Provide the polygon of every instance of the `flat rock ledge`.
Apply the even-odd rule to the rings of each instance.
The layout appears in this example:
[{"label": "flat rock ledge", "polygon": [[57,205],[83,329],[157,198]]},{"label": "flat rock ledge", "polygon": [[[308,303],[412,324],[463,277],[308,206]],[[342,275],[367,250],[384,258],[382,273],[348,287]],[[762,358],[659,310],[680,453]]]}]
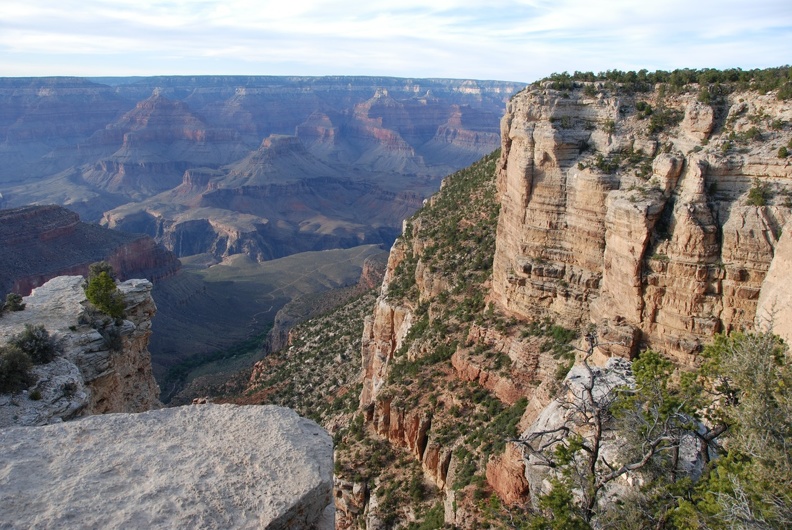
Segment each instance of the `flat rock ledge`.
[{"label": "flat rock ledge", "polygon": [[288,409],[272,406],[243,406],[207,404],[151,411],[137,414],[107,414],[59,424],[36,427],[12,427],[0,432],[0,529],[91,528],[299,529],[332,528],[332,439],[320,426]]}]

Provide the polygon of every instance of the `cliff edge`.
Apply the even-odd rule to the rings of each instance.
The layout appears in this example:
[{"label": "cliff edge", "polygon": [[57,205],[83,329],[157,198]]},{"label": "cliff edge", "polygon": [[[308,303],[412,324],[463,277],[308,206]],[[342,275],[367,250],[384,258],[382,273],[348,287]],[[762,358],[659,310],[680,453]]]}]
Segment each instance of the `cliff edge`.
[{"label": "cliff edge", "polygon": [[5,528],[112,528],[295,529],[332,528],[332,511],[324,511],[332,500],[332,441],[323,428],[289,410],[270,406],[242,407],[227,405],[202,405],[128,414],[95,416],[78,421],[35,428],[19,427],[0,431],[0,444],[5,449],[0,457],[0,494],[4,498],[0,513]]},{"label": "cliff edge", "polygon": [[147,348],[156,307],[151,296],[152,284],[146,280],[127,280],[118,286],[124,297],[126,318],[119,325],[104,316],[91,314],[87,309],[82,276],[61,276],[51,280],[23,299],[27,307],[22,311],[5,313],[0,320],[0,341],[5,342],[23,330],[26,324],[43,326],[58,344],[60,352],[53,361],[33,367],[34,385],[19,393],[0,395],[0,428],[15,425],[43,425],[86,415],[116,412],[140,412],[162,406],[158,400],[159,388],[152,374],[150,355]]}]

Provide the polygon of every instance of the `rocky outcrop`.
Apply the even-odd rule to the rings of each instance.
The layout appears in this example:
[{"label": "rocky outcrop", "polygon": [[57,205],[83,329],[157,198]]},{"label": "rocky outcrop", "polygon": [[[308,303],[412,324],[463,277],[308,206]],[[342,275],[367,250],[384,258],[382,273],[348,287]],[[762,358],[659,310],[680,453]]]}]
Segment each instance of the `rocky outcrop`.
[{"label": "rocky outcrop", "polygon": [[[664,96],[659,93],[627,94],[597,86],[593,93],[580,87],[563,95],[546,84],[525,90],[512,100],[502,121],[502,153],[498,173],[501,206],[494,264],[492,293],[499,306],[519,318],[533,320],[544,314],[574,328],[592,321],[611,345],[602,348],[602,354],[631,357],[641,344],[660,348],[687,365],[713,333],[753,326],[761,286],[774,258],[781,228],[790,216],[789,189],[792,169],[786,159],[777,157],[773,146],[789,142],[792,132],[776,125],[792,116],[792,106],[771,94],[733,93],[714,107],[696,101],[695,92]],[[665,113],[664,131],[645,116],[646,107]]]},{"label": "rocky outcrop", "polygon": [[[604,414],[598,431],[592,410],[610,407],[620,389],[635,387],[635,378],[632,371],[632,362],[618,357],[608,358],[600,367],[580,363],[574,366],[566,376],[561,386],[561,392],[544,408],[539,416],[521,433],[518,443],[511,444],[505,455],[513,457],[510,469],[518,469],[521,463],[524,482],[514,477],[511,483],[516,490],[507,489],[503,493],[503,499],[521,490],[524,500],[530,499],[534,501],[552,488],[549,478],[559,478],[559,470],[555,463],[550,463],[546,456],[552,453],[566,437],[574,433],[584,438],[584,444],[596,444],[599,457],[596,465],[617,461],[624,455],[624,438],[613,415]],[[698,436],[688,432],[678,438],[678,470],[690,476],[699,476],[714,452],[703,458],[707,450]],[[614,502],[633,491],[634,486],[643,480],[640,467],[603,484],[602,495]],[[568,434],[558,436],[559,430]],[[522,452],[520,445],[524,448],[533,447]],[[488,465],[488,479],[491,473]],[[493,473],[497,468],[493,465]]]},{"label": "rocky outcrop", "polygon": [[[129,280],[118,285],[125,302],[125,318],[119,325],[103,315],[94,314],[87,310],[83,286],[84,278],[80,276],[64,276],[51,280],[24,299],[26,310],[6,313],[0,321],[0,340],[4,341],[23,330],[25,324],[42,325],[59,345],[61,352],[54,361],[34,368],[35,383],[26,391],[18,394],[0,396],[0,426],[19,425],[43,425],[86,415],[116,412],[139,412],[159,407],[159,388],[153,377],[150,356],[147,347],[156,306],[151,296],[152,284],[146,280]],[[32,399],[35,391],[39,399]]]},{"label": "rocky outcrop", "polygon": [[[364,323],[362,351],[363,387],[360,398],[361,407],[369,407],[375,400],[385,381],[388,365],[394,354],[400,347],[413,322],[413,313],[411,309],[391,302],[386,296],[379,296],[372,316],[367,316]],[[388,285],[392,279],[399,264],[404,260],[405,251],[403,242],[399,241],[391,249],[382,284],[382,291],[386,294]]]},{"label": "rocky outcrop", "polygon": [[524,503],[529,495],[529,484],[526,478],[526,467],[522,452],[518,445],[509,442],[506,450],[503,454],[492,457],[487,463],[486,470],[486,479],[503,502],[509,504]]},{"label": "rocky outcrop", "polygon": [[[313,159],[301,159],[301,155],[311,158],[303,147],[297,152],[286,144],[267,148],[278,152],[268,154],[268,163],[252,167],[241,165],[228,183],[211,176],[206,185],[197,185],[194,174],[185,175],[184,183],[176,189],[142,202],[120,207],[105,213],[101,224],[121,231],[145,233],[181,257],[210,252],[217,259],[237,254],[245,254],[258,261],[270,260],[301,252],[339,248],[348,248],[364,244],[391,245],[404,218],[420,206],[422,197],[414,193],[394,193],[372,182],[353,181]],[[333,176],[321,176],[321,167]]]},{"label": "rocky outcrop", "polygon": [[333,527],[332,500],[332,441],[328,434],[314,423],[287,409],[269,406],[198,405],[139,413],[87,417],[81,421],[35,428],[13,428],[0,431],[0,443],[4,449],[0,461],[4,473],[0,481],[0,491],[5,500],[0,507],[0,519],[10,527],[193,528],[308,529]]},{"label": "rocky outcrop", "polygon": [[389,255],[386,251],[380,253],[366,258],[363,264],[360,278],[358,283],[358,287],[365,290],[377,288],[381,285],[383,281]]},{"label": "rocky outcrop", "polygon": [[760,327],[766,327],[783,338],[787,344],[792,344],[792,292],[789,275],[792,270],[792,223],[787,222],[775,248],[773,259],[763,282],[759,296],[756,314]]},{"label": "rocky outcrop", "polygon": [[[537,337],[516,337],[494,329],[475,324],[472,324],[466,340],[467,347],[459,347],[450,359],[459,379],[476,383],[491,392],[503,403],[512,405],[524,397],[529,401],[523,421],[532,421],[541,409],[550,401],[558,363],[551,352],[544,345],[544,340]],[[492,359],[497,355],[501,356],[500,361]]]},{"label": "rocky outcrop", "polygon": [[138,234],[125,234],[82,222],[76,213],[58,206],[31,206],[0,211],[0,245],[4,250],[0,256],[0,290],[26,295],[32,289],[57,276],[72,274],[86,275],[91,263],[104,260],[111,264],[119,278],[145,277],[156,280],[172,276],[180,267],[180,262],[172,253],[157,245],[152,238]]}]

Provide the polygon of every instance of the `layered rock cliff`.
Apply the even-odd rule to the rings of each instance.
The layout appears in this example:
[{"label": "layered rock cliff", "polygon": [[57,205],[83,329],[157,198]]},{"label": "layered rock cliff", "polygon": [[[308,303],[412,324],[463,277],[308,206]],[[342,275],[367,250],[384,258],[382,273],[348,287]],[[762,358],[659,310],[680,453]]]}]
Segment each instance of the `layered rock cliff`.
[{"label": "layered rock cliff", "polygon": [[243,253],[258,261],[265,261],[301,252],[334,248],[347,248],[364,244],[391,244],[398,232],[401,220],[420,206],[422,194],[414,192],[398,192],[398,185],[382,185],[327,165],[312,155],[297,137],[281,135],[266,138],[258,149],[242,160],[228,167],[228,171],[186,171],[181,185],[141,202],[125,205],[105,213],[102,222],[107,227],[125,231],[146,233],[180,256],[209,253],[218,258]]},{"label": "layered rock cliff", "polygon": [[674,94],[660,89],[636,94],[595,83],[568,91],[552,90],[550,81],[522,92],[512,100],[502,121],[503,149],[497,172],[501,207],[493,272],[493,298],[503,309],[523,320],[545,313],[572,327],[594,323],[610,341],[618,343],[605,353],[632,356],[641,343],[672,353],[680,363],[692,363],[698,351],[715,333],[753,326],[762,285],[791,212],[792,164],[776,153],[792,139],[792,104],[778,99],[774,93],[734,92],[707,103],[700,102],[698,86]]},{"label": "layered rock cliff", "polygon": [[[447,523],[466,526],[501,516],[510,521],[516,514],[503,506],[529,503],[531,487],[521,452],[511,444],[494,443],[486,436],[494,434],[502,442],[550,414],[547,409],[575,357],[568,342],[590,325],[599,333],[598,363],[611,356],[630,357],[650,345],[685,367],[698,364],[697,353],[717,332],[749,328],[773,321],[776,332],[787,333],[784,316],[788,221],[792,215],[792,165],[780,147],[790,145],[792,106],[772,93],[726,91],[704,103],[699,86],[636,91],[610,83],[583,83],[556,91],[548,81],[529,88],[513,98],[502,121],[502,148],[495,171],[498,191],[480,203],[488,184],[458,187],[463,178],[451,176],[423,210],[405,223],[405,231],[392,250],[382,290],[364,330],[362,353],[363,385],[360,404],[367,431],[412,454],[439,492]],[[369,514],[368,527],[384,511],[373,492],[356,509]],[[494,494],[500,499],[498,508],[485,509],[474,501]],[[401,511],[399,516],[409,521],[416,515]]]},{"label": "layered rock cliff", "polygon": [[[790,107],[774,95],[723,90],[706,104],[697,85],[636,90],[612,83],[581,83],[557,89],[542,83],[514,97],[503,123],[503,150],[445,179],[440,191],[404,224],[403,234],[392,247],[381,291],[362,327],[359,387],[350,377],[349,306],[328,318],[312,320],[295,330],[290,345],[261,363],[250,388],[258,400],[285,401],[317,413],[337,442],[335,488],[338,527],[395,528],[413,523],[427,527],[518,527],[531,524],[526,517],[547,475],[534,472],[515,439],[565,420],[553,402],[580,381],[580,366],[574,368],[576,338],[595,328],[601,341],[595,360],[624,374],[614,384],[631,384],[629,357],[649,345],[683,366],[698,364],[698,349],[718,331],[754,326],[757,315],[783,333],[788,259],[789,161],[779,148],[790,143]],[[607,438],[606,457],[620,442]],[[307,365],[321,372],[296,376]],[[359,388],[357,411],[351,401]]]},{"label": "layered rock cliff", "polygon": [[53,361],[33,367],[34,383],[24,392],[0,396],[0,427],[15,425],[43,425],[87,415],[117,412],[140,412],[159,407],[159,388],[152,374],[151,359],[147,347],[156,306],[151,296],[152,284],[146,280],[129,280],[118,285],[125,303],[125,319],[119,324],[104,316],[87,311],[82,276],[62,276],[51,280],[23,299],[26,305],[24,310],[4,314],[0,321],[0,339],[4,342],[24,329],[26,324],[43,326],[58,345],[60,351]]}]

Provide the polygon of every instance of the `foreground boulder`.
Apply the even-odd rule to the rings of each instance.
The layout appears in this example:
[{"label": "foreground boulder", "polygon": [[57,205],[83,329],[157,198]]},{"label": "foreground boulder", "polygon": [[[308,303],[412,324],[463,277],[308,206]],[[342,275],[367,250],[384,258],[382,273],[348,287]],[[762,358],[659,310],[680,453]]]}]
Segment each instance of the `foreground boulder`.
[{"label": "foreground boulder", "polygon": [[110,414],[44,427],[16,427],[0,432],[0,498],[0,520],[5,528],[105,528],[300,529],[332,527],[331,513],[324,513],[332,501],[332,440],[322,428],[288,409],[271,406],[202,405],[159,410],[136,414]]}]

